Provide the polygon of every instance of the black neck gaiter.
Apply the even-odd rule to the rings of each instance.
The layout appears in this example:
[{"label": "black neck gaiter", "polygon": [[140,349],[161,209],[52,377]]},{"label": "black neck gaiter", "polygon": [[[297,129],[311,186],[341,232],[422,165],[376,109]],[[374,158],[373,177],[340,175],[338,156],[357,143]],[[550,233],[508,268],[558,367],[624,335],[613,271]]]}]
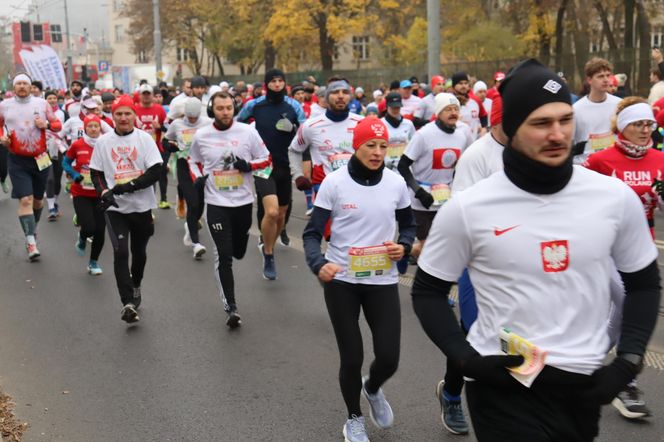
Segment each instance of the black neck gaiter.
[{"label": "black neck gaiter", "polygon": [[399,118],[395,118],[390,115],[391,114],[386,114],[385,116],[385,120],[394,128],[398,128],[402,121],[403,117],[399,116]]},{"label": "black neck gaiter", "polygon": [[504,171],[510,181],[519,188],[527,192],[535,194],[553,194],[563,189],[567,184],[571,178],[573,173],[573,158],[571,153],[564,163],[559,166],[554,167],[545,165],[528,157],[511,147],[511,140],[509,140],[508,145],[503,152]]},{"label": "black neck gaiter", "polygon": [[336,122],[340,122],[343,121],[348,118],[349,112],[348,108],[340,112],[330,110],[332,109],[327,109],[326,112],[326,117],[332,121]]},{"label": "black neck gaiter", "polygon": [[278,92],[272,91],[271,89],[267,88],[266,97],[267,101],[277,104],[282,102],[283,100],[284,102],[284,97],[286,92],[286,88],[282,89],[282,91]]},{"label": "black neck gaiter", "polygon": [[456,127],[450,126],[449,126],[444,123],[439,119],[436,119],[435,122],[437,127],[444,132],[449,134],[453,134],[455,131]]},{"label": "black neck gaiter", "polygon": [[348,164],[348,171],[353,180],[359,184],[366,186],[372,186],[378,184],[381,180],[384,167],[384,162],[378,170],[372,170],[364,166],[358,158],[353,154]]}]

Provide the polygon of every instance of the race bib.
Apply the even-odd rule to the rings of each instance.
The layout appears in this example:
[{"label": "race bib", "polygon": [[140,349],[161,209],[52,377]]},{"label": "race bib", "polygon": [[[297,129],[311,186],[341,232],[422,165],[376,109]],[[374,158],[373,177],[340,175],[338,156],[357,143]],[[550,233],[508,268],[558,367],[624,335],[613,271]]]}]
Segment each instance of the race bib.
[{"label": "race bib", "polygon": [[334,154],[328,157],[330,164],[332,170],[334,171],[348,164],[352,155],[351,153],[344,152],[342,153]]},{"label": "race bib", "polygon": [[449,186],[445,184],[433,184],[431,187],[431,194],[434,200],[433,205],[440,206],[446,202],[450,197],[451,191]]},{"label": "race bib", "polygon": [[402,156],[404,152],[406,147],[406,143],[391,143],[388,145],[386,157],[390,159],[398,159]]},{"label": "race bib", "polygon": [[272,167],[271,165],[266,167],[265,168],[252,171],[252,174],[257,177],[267,179],[270,177],[272,171]]},{"label": "race bib", "polygon": [[114,174],[114,178],[115,184],[124,184],[129,182],[141,176],[144,173],[140,170],[131,170],[133,171],[128,171]]},{"label": "race bib", "polygon": [[52,165],[52,162],[50,156],[47,152],[43,152],[43,153],[35,157],[35,160],[38,167],[39,171],[43,171],[44,170]]},{"label": "race bib", "polygon": [[243,185],[243,177],[241,173],[237,170],[214,170],[213,173],[215,187],[220,190],[229,191],[236,190]]},{"label": "race bib", "polygon": [[603,134],[590,134],[588,142],[590,145],[592,151],[598,151],[603,150],[611,146],[615,141],[615,136],[612,132],[608,132]]},{"label": "race bib", "polygon": [[83,189],[88,190],[94,190],[94,186],[92,181],[90,172],[89,168],[86,167],[80,171],[80,173],[83,178],[83,179],[80,184]]},{"label": "race bib", "polygon": [[389,257],[387,251],[387,246],[382,246],[359,247],[351,247],[349,251],[349,255],[348,272],[351,277],[361,278],[375,276],[380,276],[386,274],[392,267],[392,262]]},{"label": "race bib", "polygon": [[510,367],[509,370],[511,375],[525,386],[529,387],[545,366],[547,352],[542,350],[538,347],[510,330],[506,328],[500,328],[499,333],[501,351],[508,355],[519,355],[523,356],[524,360],[523,364],[517,367]]},{"label": "race bib", "polygon": [[182,141],[184,145],[185,149],[189,149],[193,140],[193,138],[195,134],[195,130],[184,130],[181,135],[182,137]]}]

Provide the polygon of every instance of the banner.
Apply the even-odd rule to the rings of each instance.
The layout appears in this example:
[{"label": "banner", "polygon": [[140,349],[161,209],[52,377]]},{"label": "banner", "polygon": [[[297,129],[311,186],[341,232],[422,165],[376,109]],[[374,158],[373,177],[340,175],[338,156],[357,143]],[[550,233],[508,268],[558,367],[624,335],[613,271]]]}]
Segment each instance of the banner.
[{"label": "banner", "polygon": [[52,89],[67,90],[67,84],[63,67],[57,54],[52,47],[45,45],[34,45],[29,49],[21,49],[20,55],[23,65],[33,79],[41,81],[46,89]]}]

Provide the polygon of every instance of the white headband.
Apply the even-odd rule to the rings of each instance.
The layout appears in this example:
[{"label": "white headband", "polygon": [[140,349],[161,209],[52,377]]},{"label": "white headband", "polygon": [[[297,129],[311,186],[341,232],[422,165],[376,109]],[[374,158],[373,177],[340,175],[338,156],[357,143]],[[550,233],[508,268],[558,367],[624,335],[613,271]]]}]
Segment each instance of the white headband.
[{"label": "white headband", "polygon": [[32,81],[31,79],[27,74],[23,73],[20,73],[13,78],[13,85],[17,85],[15,84],[20,81],[24,81],[30,83],[31,85]]},{"label": "white headband", "polygon": [[637,103],[637,104],[629,106],[622,110],[617,117],[617,128],[621,133],[630,124],[639,121],[647,120],[655,122],[656,121],[654,117],[652,108],[647,103]]}]

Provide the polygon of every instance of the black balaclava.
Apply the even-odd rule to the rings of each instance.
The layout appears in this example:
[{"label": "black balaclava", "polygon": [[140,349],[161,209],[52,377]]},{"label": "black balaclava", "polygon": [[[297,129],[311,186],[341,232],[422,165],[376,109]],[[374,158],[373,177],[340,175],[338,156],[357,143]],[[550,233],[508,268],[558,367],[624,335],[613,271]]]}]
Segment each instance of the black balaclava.
[{"label": "black balaclava", "polygon": [[553,194],[563,189],[571,178],[573,171],[573,164],[571,151],[565,162],[558,166],[552,167],[536,161],[517,151],[512,146],[512,141],[518,129],[532,112],[540,107],[549,103],[560,102],[571,105],[571,98],[569,90],[564,82],[552,71],[533,58],[520,63],[511,69],[499,88],[503,105],[503,118],[502,123],[503,129],[508,138],[508,142],[503,154],[504,169],[507,176],[516,186],[528,192],[538,194]]},{"label": "black balaclava", "polygon": [[282,78],[285,82],[285,76],[284,72],[278,69],[274,68],[269,70],[265,72],[264,82],[266,90],[266,99],[271,102],[278,103],[282,102],[286,94],[286,86],[279,92],[272,91],[268,86],[268,83],[275,78]]}]

